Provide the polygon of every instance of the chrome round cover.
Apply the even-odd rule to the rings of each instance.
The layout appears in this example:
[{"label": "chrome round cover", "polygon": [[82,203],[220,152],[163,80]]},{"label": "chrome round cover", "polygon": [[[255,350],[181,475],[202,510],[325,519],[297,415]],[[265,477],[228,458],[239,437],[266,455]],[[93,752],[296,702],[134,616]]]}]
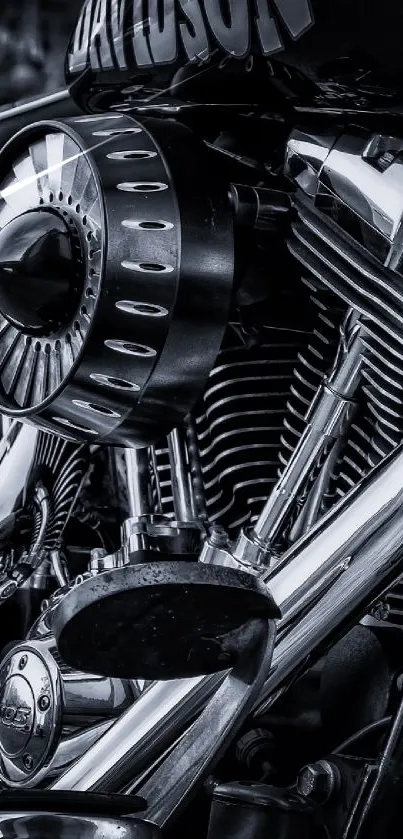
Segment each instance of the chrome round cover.
[{"label": "chrome round cover", "polygon": [[31,637],[8,652],[0,665],[0,777],[10,788],[34,788],[45,778],[57,776],[97,741],[113,722],[137,697],[131,682],[80,672],[71,668],[58,655],[53,634],[48,626],[51,609],[41,616],[31,629]]},{"label": "chrome round cover", "polygon": [[39,642],[34,647],[28,644],[20,644],[7,654],[0,667],[0,777],[7,784],[13,786],[29,785],[34,777],[36,783],[45,775],[60,738],[62,703],[62,687],[60,674],[56,663],[44,644]]}]

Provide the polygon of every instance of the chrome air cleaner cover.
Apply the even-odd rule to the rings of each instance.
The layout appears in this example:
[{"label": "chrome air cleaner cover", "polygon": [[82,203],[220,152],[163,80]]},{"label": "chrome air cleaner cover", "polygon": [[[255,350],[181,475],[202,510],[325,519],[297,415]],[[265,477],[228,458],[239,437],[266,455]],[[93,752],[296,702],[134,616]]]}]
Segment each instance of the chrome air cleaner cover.
[{"label": "chrome air cleaner cover", "polygon": [[188,129],[174,122],[150,120],[143,125],[127,115],[111,114],[37,123],[19,132],[0,152],[0,410],[9,415],[25,417],[44,428],[72,438],[121,445],[146,445],[157,440],[181,420],[195,401],[215,361],[228,317],[233,275],[233,241],[232,218],[227,189],[213,169],[205,149]]}]

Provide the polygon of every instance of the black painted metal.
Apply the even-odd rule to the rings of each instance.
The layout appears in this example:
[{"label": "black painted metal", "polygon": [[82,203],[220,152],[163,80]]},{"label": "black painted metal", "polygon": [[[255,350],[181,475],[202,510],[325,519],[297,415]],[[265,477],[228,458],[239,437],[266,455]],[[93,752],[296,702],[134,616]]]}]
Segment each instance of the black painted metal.
[{"label": "black painted metal", "polygon": [[234,664],[249,638],[247,623],[250,618],[275,617],[279,613],[266,588],[252,575],[229,568],[174,561],[157,561],[129,566],[100,574],[73,588],[61,601],[54,613],[53,626],[60,654],[65,661],[81,670],[129,678],[164,679],[198,675],[226,669]]},{"label": "black painted metal", "polygon": [[0,232],[0,311],[10,322],[27,334],[45,334],[69,319],[77,303],[77,273],[74,264],[74,249],[68,226],[62,217],[56,214],[40,210],[36,212],[28,212],[9,222]]}]

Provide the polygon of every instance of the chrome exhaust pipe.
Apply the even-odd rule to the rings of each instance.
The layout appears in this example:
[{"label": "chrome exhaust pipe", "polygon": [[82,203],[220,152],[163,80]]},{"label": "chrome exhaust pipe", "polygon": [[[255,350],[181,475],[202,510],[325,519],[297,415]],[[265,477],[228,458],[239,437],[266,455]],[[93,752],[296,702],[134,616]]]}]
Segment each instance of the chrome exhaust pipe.
[{"label": "chrome exhaust pipe", "polygon": [[[272,570],[264,569],[264,578],[275,601],[282,611],[273,659],[257,704],[259,710],[268,707],[289,680],[311,657],[321,654],[324,648],[338,637],[348,623],[359,617],[369,604],[403,572],[403,551],[399,548],[403,537],[403,522],[399,521],[403,498],[403,443],[353,489],[305,536],[290,549]],[[93,747],[50,788],[89,791],[118,791],[128,781],[129,773],[134,778],[176,740],[187,725],[198,716],[227,674],[222,673],[212,676],[152,684]]]}]

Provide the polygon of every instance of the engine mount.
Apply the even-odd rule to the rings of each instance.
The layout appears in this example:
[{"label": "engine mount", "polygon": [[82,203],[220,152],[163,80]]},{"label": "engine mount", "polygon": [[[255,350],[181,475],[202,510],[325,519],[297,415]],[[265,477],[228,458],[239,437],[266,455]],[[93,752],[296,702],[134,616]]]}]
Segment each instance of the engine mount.
[{"label": "engine mount", "polygon": [[0,153],[0,410],[9,415],[28,418],[42,428],[79,440],[102,441],[108,444],[145,446],[154,443],[179,423],[195,402],[218,354],[229,313],[234,268],[233,221],[227,184],[222,182],[202,142],[181,124],[154,119],[141,124],[128,115],[116,113],[37,123],[16,134]]}]

